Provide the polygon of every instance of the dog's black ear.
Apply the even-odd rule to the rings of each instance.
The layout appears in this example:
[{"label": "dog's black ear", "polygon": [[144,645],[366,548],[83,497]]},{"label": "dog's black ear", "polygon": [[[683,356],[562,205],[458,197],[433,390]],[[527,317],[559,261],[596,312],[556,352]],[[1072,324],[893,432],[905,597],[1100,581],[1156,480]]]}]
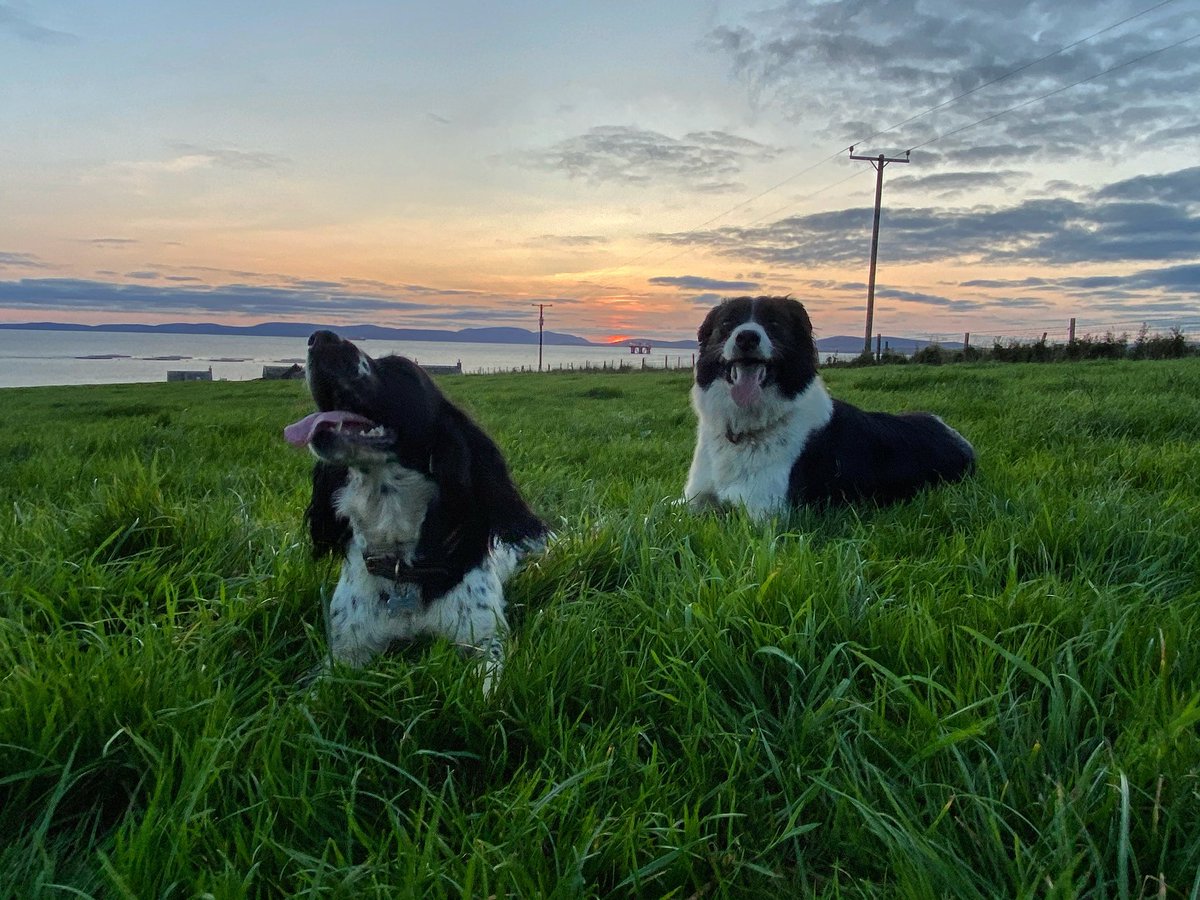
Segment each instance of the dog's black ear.
[{"label": "dog's black ear", "polygon": [[813,336],[813,331],[811,321],[806,309],[801,302],[788,297],[790,314],[790,336],[796,347],[812,347],[812,360],[814,367],[818,364],[819,356]]},{"label": "dog's black ear", "polygon": [[724,304],[720,304],[709,311],[699,328],[697,334],[697,338],[700,350],[703,351],[708,341],[710,340],[715,327],[718,314]]},{"label": "dog's black ear", "polygon": [[461,494],[469,492],[471,487],[471,451],[463,434],[457,428],[441,428],[433,444],[430,460],[431,475],[437,483],[442,494]]},{"label": "dog's black ear", "polygon": [[529,508],[512,478],[503,455],[496,445],[487,437],[473,442],[472,465],[473,498],[480,511],[487,518],[489,534],[494,538],[512,544],[519,544],[543,538],[547,535],[547,527]]},{"label": "dog's black ear", "polygon": [[305,514],[309,529],[314,558],[336,553],[344,553],[351,537],[351,529],[348,520],[338,515],[334,505],[334,493],[345,484],[348,473],[347,467],[316,463],[312,475],[312,495]]},{"label": "dog's black ear", "polygon": [[432,457],[432,473],[439,486],[439,500],[443,513],[459,519],[484,523],[483,541],[490,537],[513,543],[544,537],[547,527],[528,507],[513,481],[502,453],[495,443],[476,425],[459,412],[454,416],[455,426],[445,428]]}]

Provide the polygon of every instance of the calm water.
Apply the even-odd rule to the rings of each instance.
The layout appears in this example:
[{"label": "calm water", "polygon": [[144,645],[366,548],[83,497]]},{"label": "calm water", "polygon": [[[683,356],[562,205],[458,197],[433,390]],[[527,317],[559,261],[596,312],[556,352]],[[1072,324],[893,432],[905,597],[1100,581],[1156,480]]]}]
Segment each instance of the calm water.
[{"label": "calm water", "polygon": [[[305,360],[306,342],[301,338],[207,335],[133,334],[114,332],[67,332],[0,330],[0,387],[166,381],[167,370],[211,370],[215,380],[247,380],[261,377],[264,365],[287,365]],[[465,373],[537,369],[538,346],[472,343],[372,341],[356,342],[373,357],[399,353],[424,364],[452,365],[460,360]],[[656,351],[648,356],[632,356],[627,348],[546,346],[543,350],[543,367],[556,368],[626,364],[656,366],[691,366],[691,352],[675,350]]]}]

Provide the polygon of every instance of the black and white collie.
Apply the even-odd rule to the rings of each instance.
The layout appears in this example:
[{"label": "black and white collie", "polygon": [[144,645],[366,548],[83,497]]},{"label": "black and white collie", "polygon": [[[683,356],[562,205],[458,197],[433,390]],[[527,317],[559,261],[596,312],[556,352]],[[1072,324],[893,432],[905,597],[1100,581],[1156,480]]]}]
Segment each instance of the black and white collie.
[{"label": "black and white collie", "polygon": [[893,414],[865,411],[830,397],[817,371],[817,353],[807,312],[801,302],[785,297],[741,297],[727,300],[709,312],[698,331],[699,352],[691,398],[698,420],[697,444],[684,491],[685,500],[697,507],[723,504],[743,506],[754,518],[763,518],[793,505],[869,500],[884,503],[910,498],[927,485],[958,480],[974,470],[975,454],[971,445],[937,416],[919,412]]},{"label": "black and white collie", "polygon": [[543,544],[548,529],[524,502],[495,443],[463,412],[451,403],[417,364],[399,355],[373,359],[330,331],[317,331],[308,338],[307,384],[319,411],[285,428],[285,438],[296,447],[308,446],[316,457],[307,518],[315,556],[338,554],[344,559],[327,618],[332,659],[360,667],[394,641],[426,634],[439,635],[486,657],[485,690],[499,673],[506,622],[503,583],[515,570],[522,554]]}]

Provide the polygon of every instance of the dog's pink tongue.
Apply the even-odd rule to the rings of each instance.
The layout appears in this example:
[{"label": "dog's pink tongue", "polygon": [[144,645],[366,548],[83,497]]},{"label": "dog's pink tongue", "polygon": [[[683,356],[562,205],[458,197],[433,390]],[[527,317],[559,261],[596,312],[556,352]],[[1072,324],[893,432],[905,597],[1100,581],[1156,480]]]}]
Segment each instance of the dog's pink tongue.
[{"label": "dog's pink tongue", "polygon": [[286,426],[283,433],[286,441],[296,447],[303,447],[310,443],[314,434],[323,426],[337,427],[343,424],[349,424],[372,425],[371,420],[358,414],[346,411],[325,411],[311,414],[296,422]]},{"label": "dog's pink tongue", "polygon": [[759,402],[762,396],[762,388],[761,383],[765,374],[765,369],[757,364],[753,366],[737,365],[733,369],[733,380],[731,388],[731,396],[736,405],[743,408],[755,405]]}]

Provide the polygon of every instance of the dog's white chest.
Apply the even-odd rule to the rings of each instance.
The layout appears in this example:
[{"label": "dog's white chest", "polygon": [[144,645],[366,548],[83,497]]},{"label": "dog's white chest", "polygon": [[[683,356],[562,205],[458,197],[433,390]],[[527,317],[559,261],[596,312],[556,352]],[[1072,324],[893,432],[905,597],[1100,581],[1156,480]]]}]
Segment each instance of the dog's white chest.
[{"label": "dog's white chest", "polygon": [[710,446],[713,482],[717,498],[722,504],[743,505],[754,515],[766,514],[782,506],[785,502],[792,466],[805,436],[779,427],[759,436],[743,438],[732,444],[725,435],[713,436]]},{"label": "dog's white chest", "polygon": [[791,471],[810,435],[830,419],[833,404],[818,377],[804,392],[789,400],[778,397],[772,389],[761,406],[747,413],[730,400],[729,388],[722,383],[707,389],[693,387],[692,400],[698,419],[697,444],[684,494],[686,499],[696,504],[714,503],[744,507],[755,519],[771,515],[786,505]]},{"label": "dog's white chest", "polygon": [[426,475],[397,465],[364,471],[351,469],[346,483],[339,491],[335,499],[336,511],[349,521],[357,540],[368,548],[410,548],[416,545],[429,505],[437,498],[437,484]]}]

